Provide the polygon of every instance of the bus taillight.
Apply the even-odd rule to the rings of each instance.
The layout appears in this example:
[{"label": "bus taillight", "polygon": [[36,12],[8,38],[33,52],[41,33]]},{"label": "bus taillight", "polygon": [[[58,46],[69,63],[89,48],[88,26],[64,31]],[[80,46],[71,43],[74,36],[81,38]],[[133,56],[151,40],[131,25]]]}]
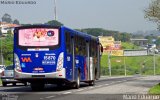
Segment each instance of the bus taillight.
[{"label": "bus taillight", "polygon": [[18,54],[14,54],[14,58],[15,66],[15,70],[18,70],[16,71],[21,72],[22,71],[21,68],[19,59],[17,55]]},{"label": "bus taillight", "polygon": [[4,76],[4,71],[2,71],[1,76]]},{"label": "bus taillight", "polygon": [[57,71],[61,71],[63,67],[64,54],[63,52],[61,53],[60,54],[58,58],[57,67]]}]

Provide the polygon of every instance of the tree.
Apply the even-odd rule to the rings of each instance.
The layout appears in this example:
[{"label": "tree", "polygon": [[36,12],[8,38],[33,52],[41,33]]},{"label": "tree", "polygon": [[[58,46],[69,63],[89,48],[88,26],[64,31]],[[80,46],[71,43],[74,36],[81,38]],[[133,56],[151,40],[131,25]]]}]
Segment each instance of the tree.
[{"label": "tree", "polygon": [[[0,38],[3,40],[1,41],[0,42],[2,42],[2,51],[4,59],[7,64],[8,66],[8,64],[12,64],[13,62],[13,36],[11,32],[12,31],[8,31],[7,35],[8,33],[7,37],[3,38]],[[0,48],[1,50],[1,46]]]},{"label": "tree", "polygon": [[131,37],[131,34],[126,33],[122,33],[121,36],[120,40],[123,42],[129,42]]},{"label": "tree", "polygon": [[13,24],[15,24],[19,25],[20,24],[18,20],[16,18],[13,22]]},{"label": "tree", "polygon": [[144,10],[145,14],[145,18],[150,19],[148,20],[155,22],[157,24],[159,31],[160,29],[160,0],[152,0],[152,1],[148,8]]},{"label": "tree", "polygon": [[158,38],[155,43],[156,43],[157,46],[160,46],[160,38]]},{"label": "tree", "polygon": [[6,13],[5,13],[2,18],[2,22],[12,23],[11,15],[10,15]]},{"label": "tree", "polygon": [[29,26],[33,24],[31,24],[20,24],[23,26]]},{"label": "tree", "polygon": [[46,23],[44,24],[56,26],[60,26],[64,25],[60,22],[56,20],[53,20],[49,21]]}]

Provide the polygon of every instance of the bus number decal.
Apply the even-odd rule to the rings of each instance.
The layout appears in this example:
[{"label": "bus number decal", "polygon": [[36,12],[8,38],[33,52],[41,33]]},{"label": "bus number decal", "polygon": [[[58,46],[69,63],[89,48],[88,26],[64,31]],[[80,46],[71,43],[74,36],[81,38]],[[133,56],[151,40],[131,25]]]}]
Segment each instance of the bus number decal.
[{"label": "bus number decal", "polygon": [[48,56],[44,56],[44,58],[42,62],[43,65],[55,65],[56,63],[55,59],[56,61],[56,57],[55,56],[51,56],[47,55]]},{"label": "bus number decal", "polygon": [[55,60],[57,58],[54,56],[44,56],[44,60]]},{"label": "bus number decal", "polygon": [[67,61],[70,61],[70,56],[67,56]]},{"label": "bus number decal", "polygon": [[31,58],[29,57],[21,57],[22,62],[32,62]]}]

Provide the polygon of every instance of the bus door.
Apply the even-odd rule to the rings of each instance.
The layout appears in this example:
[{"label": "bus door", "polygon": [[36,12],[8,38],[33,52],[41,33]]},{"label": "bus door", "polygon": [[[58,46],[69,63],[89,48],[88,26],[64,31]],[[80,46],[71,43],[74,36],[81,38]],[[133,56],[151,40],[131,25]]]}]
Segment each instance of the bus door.
[{"label": "bus door", "polygon": [[98,42],[97,47],[97,74],[96,79],[99,79],[100,77],[100,69],[101,71],[100,66],[100,44]]},{"label": "bus door", "polygon": [[86,47],[87,57],[86,58],[87,66],[88,80],[94,80],[93,77],[93,73],[94,75],[93,70],[93,59],[94,58],[90,57],[90,48],[91,50],[90,46],[90,42],[88,41],[86,41]]},{"label": "bus door", "polygon": [[95,74],[96,67],[96,63],[97,59],[96,61],[97,58],[95,57],[96,53],[95,53],[97,50],[95,46],[95,41],[91,40],[90,40],[88,48],[88,50],[89,56],[88,54],[89,58],[88,61],[89,59],[89,80],[93,81],[94,79],[95,81],[95,76],[96,72]]},{"label": "bus door", "polygon": [[75,79],[75,50],[74,46],[75,46],[74,40],[74,36],[71,34],[72,33],[67,31],[65,34],[66,34],[66,43],[67,57],[67,72],[66,73],[69,80],[74,81]]},{"label": "bus door", "polygon": [[72,81],[76,80],[75,79],[75,46],[74,48],[75,44],[74,41],[75,43],[74,38],[75,37],[71,36],[71,47],[72,51],[71,49],[72,62]]}]

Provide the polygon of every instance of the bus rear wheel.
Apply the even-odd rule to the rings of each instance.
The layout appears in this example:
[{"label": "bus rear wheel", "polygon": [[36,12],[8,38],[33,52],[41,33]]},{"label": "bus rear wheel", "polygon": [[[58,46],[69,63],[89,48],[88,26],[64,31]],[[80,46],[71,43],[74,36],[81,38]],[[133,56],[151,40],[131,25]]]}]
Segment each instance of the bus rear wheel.
[{"label": "bus rear wheel", "polygon": [[79,70],[77,76],[76,81],[73,85],[73,86],[75,89],[79,89],[80,85],[80,73]]},{"label": "bus rear wheel", "polygon": [[95,85],[95,81],[93,80],[89,82],[89,86],[94,86]]},{"label": "bus rear wheel", "polygon": [[7,86],[7,83],[3,82],[2,81],[2,86]]},{"label": "bus rear wheel", "polygon": [[31,83],[31,88],[34,92],[35,91],[43,90],[45,85],[44,83]]}]

